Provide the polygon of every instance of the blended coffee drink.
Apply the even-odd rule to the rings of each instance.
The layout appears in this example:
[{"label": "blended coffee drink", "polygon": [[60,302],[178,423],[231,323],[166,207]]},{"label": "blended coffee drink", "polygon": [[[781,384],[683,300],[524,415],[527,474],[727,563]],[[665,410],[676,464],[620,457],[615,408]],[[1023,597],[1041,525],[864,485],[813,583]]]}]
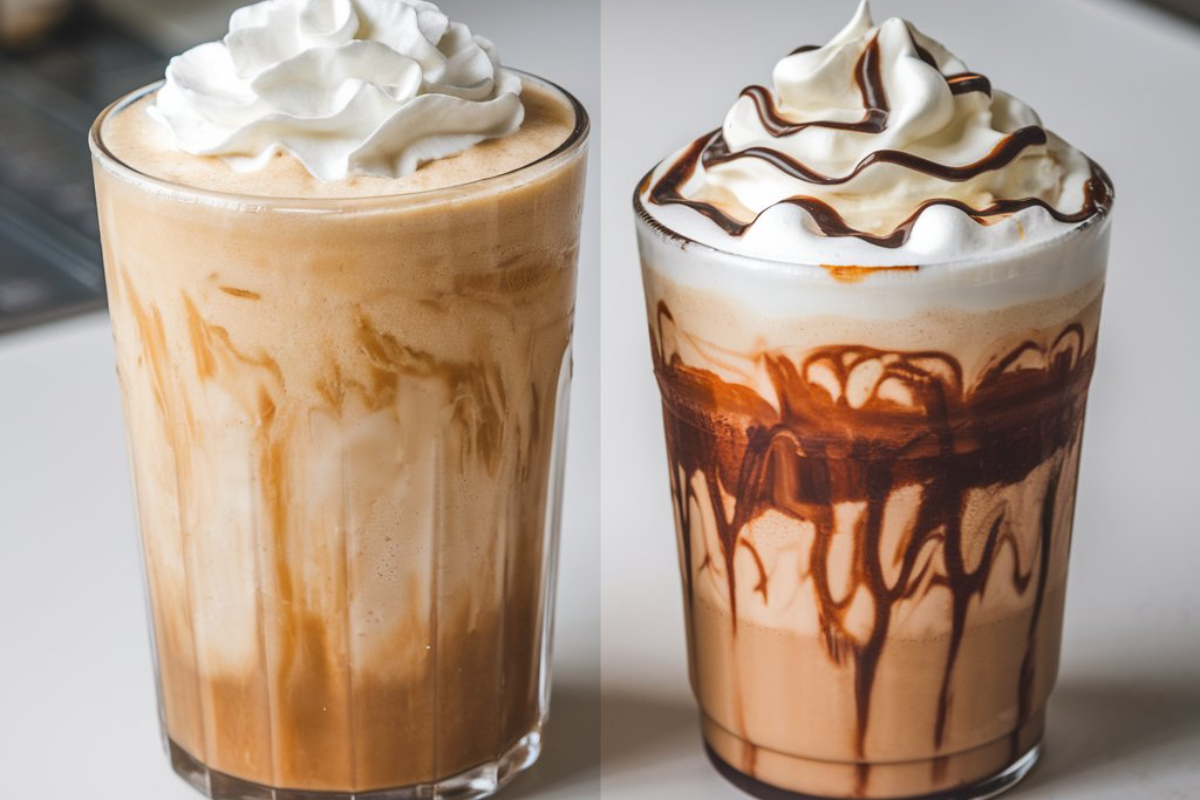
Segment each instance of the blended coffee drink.
[{"label": "blended coffee drink", "polygon": [[215,798],[474,798],[490,794],[537,758],[548,701],[548,660],[576,270],[588,123],[581,106],[549,82],[501,69],[492,45],[423,0],[271,0],[235,12],[226,38],[173,59],[164,83],[135,93],[104,112],[91,132],[107,279],[147,573],[162,725],[175,770]]},{"label": "blended coffee drink", "polygon": [[875,26],[864,3],[852,23],[827,46],[799,48],[776,64],[773,89],[753,85],[742,92],[720,130],[703,136],[656,167],[635,195],[655,372],[661,388],[685,596],[691,674],[710,758],[729,780],[761,798],[975,798],[989,796],[1018,781],[1035,762],[1059,657],[1068,558],[1086,397],[1095,357],[1113,191],[1103,170],[1041,125],[1035,113],[899,18]]}]

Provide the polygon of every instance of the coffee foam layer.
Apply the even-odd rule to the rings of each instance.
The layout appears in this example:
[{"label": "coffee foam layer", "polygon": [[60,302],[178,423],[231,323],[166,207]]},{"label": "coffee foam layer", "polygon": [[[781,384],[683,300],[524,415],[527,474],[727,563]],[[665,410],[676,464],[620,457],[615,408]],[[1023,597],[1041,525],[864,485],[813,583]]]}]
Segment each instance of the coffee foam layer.
[{"label": "coffee foam layer", "polygon": [[[753,309],[766,325],[803,338],[811,317],[869,321],[887,321],[886,335],[892,337],[913,323],[912,315],[949,309],[969,313],[962,318],[963,332],[970,334],[979,321],[975,314],[1056,301],[1101,281],[1105,270],[1109,237],[1109,217],[1099,217],[1047,242],[959,262],[899,265],[889,269],[877,265],[845,266],[838,262],[797,264],[744,257],[675,236],[647,215],[639,226],[639,241],[645,270],[695,292],[705,302]],[[707,315],[712,324],[720,326],[721,314],[714,312]]]},{"label": "coffee foam layer", "polygon": [[573,106],[561,93],[526,79],[521,96],[527,113],[520,129],[510,136],[481,142],[457,156],[431,161],[407,176],[398,178],[358,175],[335,181],[322,181],[312,176],[298,159],[280,152],[257,172],[238,172],[216,156],[196,156],[175,149],[168,132],[146,112],[153,102],[153,93],[107,118],[100,136],[115,157],[142,174],[194,189],[227,194],[279,198],[349,198],[403,195],[448,188],[509,173],[538,160],[564,143],[578,124]]}]

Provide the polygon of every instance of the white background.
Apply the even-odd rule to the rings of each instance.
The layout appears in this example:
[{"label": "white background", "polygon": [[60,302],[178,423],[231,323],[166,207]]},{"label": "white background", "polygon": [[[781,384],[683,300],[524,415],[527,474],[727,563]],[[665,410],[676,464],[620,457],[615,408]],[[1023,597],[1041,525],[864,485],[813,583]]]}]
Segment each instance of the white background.
[{"label": "white background", "polygon": [[[117,385],[107,317],[98,313],[0,339],[0,800],[194,800],[199,796],[173,775],[160,748]],[[599,407],[598,140],[593,138],[589,193],[583,233],[556,649],[556,685],[544,757],[531,774],[518,779],[504,796],[519,800],[590,800],[599,796],[599,574],[598,421]],[[598,3],[593,0],[553,3],[536,0],[442,0],[444,11],[495,41],[505,62],[561,83],[596,114],[599,102]],[[194,4],[168,0],[186,13],[186,24],[165,25],[161,8],[146,14],[147,29],[173,49],[222,35],[228,11],[242,3]],[[143,0],[110,2],[140,14],[148,8]],[[579,36],[545,35],[544,31],[583,31]]]},{"label": "white background", "polygon": [[[1200,415],[1197,410],[1200,333],[1200,172],[1195,151],[1200,134],[1200,29],[1120,0],[1017,0],[949,3],[942,0],[876,0],[875,19],[904,15],[1002,88],[1033,104],[1049,126],[1099,160],[1114,176],[1118,194],[1111,268],[1084,450],[1061,678],[1051,705],[1046,757],[1012,800],[1192,800],[1200,796],[1200,517]],[[603,0],[602,38],[605,169],[602,187],[602,315],[603,681],[602,785],[604,797],[634,800],[733,798],[742,796],[719,780],[701,753],[695,712],[686,684],[681,602],[657,392],[652,376],[629,198],[638,179],[660,158],[719,124],[743,85],[769,82],[774,62],[799,44],[822,44],[850,20],[853,0]]]}]

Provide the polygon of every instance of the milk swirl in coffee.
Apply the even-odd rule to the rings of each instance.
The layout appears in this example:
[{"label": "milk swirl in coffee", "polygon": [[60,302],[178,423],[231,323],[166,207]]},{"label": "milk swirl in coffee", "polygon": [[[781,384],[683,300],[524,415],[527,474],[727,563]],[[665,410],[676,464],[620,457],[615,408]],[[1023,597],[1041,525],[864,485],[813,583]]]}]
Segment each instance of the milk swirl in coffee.
[{"label": "milk swirl in coffee", "polygon": [[719,770],[759,795],[886,798],[986,796],[1028,769],[1043,731],[1045,703],[1055,679],[1086,395],[1094,364],[1113,187],[1101,167],[1043,127],[1038,115],[900,18],[875,25],[864,2],[850,24],[825,47],[801,47],[778,61],[773,89],[752,85],[738,96],[722,127],[683,147],[646,176],[636,196],[654,367],[661,391],[688,620],[691,680],[702,709],[706,744]]}]

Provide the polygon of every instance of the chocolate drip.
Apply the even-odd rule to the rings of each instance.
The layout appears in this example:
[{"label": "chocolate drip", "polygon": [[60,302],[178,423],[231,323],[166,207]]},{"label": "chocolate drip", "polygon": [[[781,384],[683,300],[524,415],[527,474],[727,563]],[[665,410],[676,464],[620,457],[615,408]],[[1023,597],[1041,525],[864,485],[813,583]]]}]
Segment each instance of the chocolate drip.
[{"label": "chocolate drip", "polygon": [[[981,74],[972,72],[964,72],[945,76],[947,82],[953,94],[958,95],[976,91],[992,96],[991,81]],[[908,29],[910,38],[919,58],[927,64],[941,73],[941,69],[933,55],[924,47],[920,43],[914,30],[909,24]]]},{"label": "chocolate drip", "polygon": [[953,95],[958,95],[977,92],[992,96],[992,87],[990,81],[987,77],[981,74],[972,72],[964,72],[946,76],[946,80]]},{"label": "chocolate drip", "polygon": [[[952,679],[970,608],[991,581],[1007,580],[1020,597],[1034,587],[1026,651],[1020,677],[1017,728],[1031,717],[1036,646],[1055,539],[1068,534],[1057,511],[1064,469],[1079,441],[1094,352],[1077,322],[1044,343],[1030,339],[1000,357],[970,386],[958,361],[944,352],[892,352],[854,345],[819,348],[797,361],[773,352],[759,355],[776,399],[773,403],[751,388],[727,382],[711,371],[683,364],[678,354],[668,352],[666,325],[674,320],[666,304],[659,303],[657,326],[651,333],[656,375],[663,395],[665,425],[674,496],[681,524],[689,618],[694,604],[692,537],[697,535],[689,509],[702,506],[694,479],[702,479],[722,553],[735,637],[738,623],[735,553],[739,547],[755,550],[742,530],[770,511],[814,527],[809,563],[824,646],[832,662],[854,668],[857,756],[864,759],[872,692],[896,605],[939,586],[951,596],[948,645],[934,732],[934,747],[942,746],[952,703]],[[1021,565],[1018,524],[1004,507],[981,525],[965,527],[969,494],[1019,485],[1040,467],[1048,474],[1037,534],[1037,557]],[[828,568],[835,531],[834,508],[849,502],[865,507],[853,533],[855,542],[849,589],[838,600]],[[883,552],[883,520],[888,501],[899,489],[920,487],[920,501],[897,558],[894,582],[884,571],[892,556]],[[847,614],[858,591],[868,592],[874,609],[870,633],[856,637],[847,626]],[[865,365],[880,372],[867,397],[852,405],[847,396],[852,374]],[[970,568],[963,548],[983,537],[976,567]],[[1000,555],[1007,549],[1013,554],[1011,572],[999,573]],[[754,562],[765,602],[767,575],[760,558]]]},{"label": "chocolate drip", "polygon": [[[750,98],[754,102],[762,125],[772,137],[778,138],[795,134],[812,127],[877,134],[885,130],[890,109],[882,77],[880,52],[877,38],[873,38],[858,60],[855,70],[855,80],[864,104],[865,116],[861,121],[852,123],[829,121],[794,122],[783,117],[776,108],[770,91],[763,86],[752,85],[742,91],[741,96]],[[805,46],[794,51],[792,55],[817,48]]]},{"label": "chocolate drip", "polygon": [[864,125],[873,126],[877,124],[880,132],[885,129],[890,108],[882,75],[880,47],[877,36],[871,39],[856,65],[855,79],[860,91],[866,115]]},{"label": "chocolate drip", "polygon": [[784,117],[778,110],[770,90],[760,85],[752,85],[743,89],[739,96],[753,100],[762,126],[772,137],[779,138],[793,135],[809,128],[820,128],[868,133],[878,133],[884,130],[881,117],[877,114],[873,115],[869,112],[865,118],[858,122],[843,122],[820,120],[805,122],[795,122]]},{"label": "chocolate drip", "polygon": [[[741,236],[750,225],[740,223],[713,204],[702,201],[686,199],[682,194],[682,188],[693,175],[708,144],[721,134],[718,130],[694,141],[680,158],[676,160],[650,189],[650,201],[659,205],[680,204],[695,210],[720,226],[730,235]],[[647,175],[646,182],[652,177]]]},{"label": "chocolate drip", "polygon": [[[879,134],[886,130],[890,107],[882,77],[880,49],[877,38],[873,38],[858,60],[855,70],[855,81],[863,101],[866,116],[860,121],[851,123],[822,120],[799,122],[787,118],[778,111],[771,90],[758,84],[745,87],[740,95],[753,101],[762,126],[774,139],[790,136],[812,127],[875,134]],[[944,76],[954,96],[977,91],[992,95],[991,82],[982,74],[970,72]],[[914,35],[913,42],[920,57],[937,70],[937,64],[931,54],[917,43]],[[790,56],[818,49],[810,44],[795,49]]]},{"label": "chocolate drip", "polygon": [[925,47],[920,44],[915,31],[911,24],[906,22],[905,24],[912,44],[919,58],[927,64],[940,72],[941,69],[933,55]]}]

